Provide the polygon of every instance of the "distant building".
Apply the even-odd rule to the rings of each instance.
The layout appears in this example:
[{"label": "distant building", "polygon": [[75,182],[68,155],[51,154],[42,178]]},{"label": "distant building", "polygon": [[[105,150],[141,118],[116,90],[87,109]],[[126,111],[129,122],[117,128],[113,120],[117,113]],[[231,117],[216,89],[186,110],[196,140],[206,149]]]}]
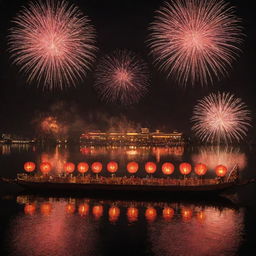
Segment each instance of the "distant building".
[{"label": "distant building", "polygon": [[148,128],[142,128],[140,132],[102,132],[98,131],[85,133],[80,136],[80,144],[101,145],[135,145],[133,144],[140,145],[179,145],[184,143],[183,134],[175,131],[170,133],[162,132],[159,129],[154,132],[150,132]]},{"label": "distant building", "polygon": [[35,141],[34,139],[30,139],[22,137],[17,135],[4,133],[2,134],[0,134],[0,143],[5,144],[23,144],[34,143]]}]

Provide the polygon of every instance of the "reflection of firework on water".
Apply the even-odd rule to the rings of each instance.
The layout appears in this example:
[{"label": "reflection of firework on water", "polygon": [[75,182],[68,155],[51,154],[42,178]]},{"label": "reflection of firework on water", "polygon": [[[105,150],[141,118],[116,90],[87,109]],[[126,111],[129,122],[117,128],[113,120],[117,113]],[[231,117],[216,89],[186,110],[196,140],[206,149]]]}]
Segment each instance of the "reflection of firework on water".
[{"label": "reflection of firework on water", "polygon": [[149,81],[148,76],[148,70],[146,64],[134,54],[126,50],[118,50],[109,55],[103,57],[100,61],[96,71],[96,78],[95,87],[103,101],[110,102],[119,102],[125,105],[136,103],[139,101],[142,96],[146,93]]},{"label": "reflection of firework on water", "polygon": [[149,45],[151,49],[151,53],[155,58],[161,69],[167,71],[169,75],[177,76],[177,80],[185,84],[190,80],[194,85],[197,81],[203,84],[213,80],[213,76],[217,77],[226,73],[227,69],[235,58],[236,54],[239,50],[237,45],[241,43],[240,37],[241,33],[240,20],[234,15],[234,9],[228,6],[224,1],[208,0],[204,0],[200,1],[196,0],[177,0],[177,2],[172,1],[168,2],[158,11],[155,22],[151,25],[151,37],[149,41]]},{"label": "reflection of firework on water", "polygon": [[233,94],[227,93],[219,93],[215,94],[211,94],[198,102],[194,109],[193,113],[192,122],[194,123],[192,129],[195,133],[201,140],[213,143],[222,141],[226,142],[230,142],[233,140],[240,141],[247,133],[248,128],[250,125],[250,113],[247,109],[247,106],[239,98],[235,98]]},{"label": "reflection of firework on water", "polygon": [[95,39],[94,30],[87,17],[83,16],[77,7],[73,5],[69,6],[67,2],[63,1],[53,1],[49,0],[44,3],[40,2],[36,3],[30,3],[29,7],[22,10],[14,20],[15,26],[11,31],[9,37],[10,51],[15,62],[20,68],[20,70],[25,72],[28,77],[29,82],[35,80],[43,83],[44,87],[51,90],[57,87],[61,89],[65,86],[74,85],[75,81],[82,76],[89,67],[94,57],[94,53],[95,49],[94,44]]},{"label": "reflection of firework on water", "polygon": [[204,148],[201,148],[197,154],[193,154],[192,157],[193,164],[202,163],[206,164],[209,169],[214,170],[217,165],[223,165],[227,167],[229,171],[230,170],[237,164],[239,168],[239,170],[243,170],[246,167],[247,163],[247,158],[245,154],[246,153],[241,153],[238,148],[228,147],[221,148],[219,147],[208,147]]}]

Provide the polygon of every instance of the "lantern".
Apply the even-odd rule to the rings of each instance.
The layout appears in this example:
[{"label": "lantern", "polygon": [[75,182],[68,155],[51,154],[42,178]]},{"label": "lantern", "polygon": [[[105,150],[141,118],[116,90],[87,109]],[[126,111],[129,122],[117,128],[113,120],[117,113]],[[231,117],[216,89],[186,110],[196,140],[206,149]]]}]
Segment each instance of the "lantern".
[{"label": "lantern", "polygon": [[82,216],[86,216],[88,214],[89,210],[89,205],[85,203],[86,204],[83,204],[79,205],[79,207],[78,211],[81,217]]},{"label": "lantern", "polygon": [[94,162],[91,166],[91,168],[92,172],[97,174],[101,172],[102,170],[102,164],[99,162]]},{"label": "lantern", "polygon": [[205,221],[206,217],[204,212],[202,211],[201,211],[197,213],[197,220],[202,223],[203,222]]},{"label": "lantern", "polygon": [[34,214],[36,210],[36,206],[33,204],[26,204],[24,208],[24,213],[27,215],[32,215],[30,216],[34,215]]},{"label": "lantern", "polygon": [[137,208],[133,207],[129,207],[127,210],[127,215],[129,223],[130,222],[135,222],[139,219],[138,218],[139,213]]},{"label": "lantern", "polygon": [[163,218],[167,221],[169,221],[173,218],[174,214],[174,210],[173,209],[169,207],[165,207],[163,210]]},{"label": "lantern", "polygon": [[216,175],[219,177],[224,177],[227,173],[227,168],[226,167],[222,165],[218,165],[215,169]]},{"label": "lantern", "polygon": [[181,212],[182,218],[184,221],[188,221],[192,218],[192,214],[193,214],[191,209],[187,208],[183,208]]},{"label": "lantern", "polygon": [[145,213],[145,216],[147,220],[151,222],[155,220],[157,216],[157,213],[155,208],[151,207],[147,208],[147,209]]},{"label": "lantern", "polygon": [[35,163],[33,162],[26,162],[24,165],[24,170],[29,173],[34,171],[36,167]]},{"label": "lantern", "polygon": [[173,164],[171,163],[164,163],[162,166],[162,172],[166,175],[171,175],[174,171],[175,168]]},{"label": "lantern", "polygon": [[192,170],[192,168],[190,164],[188,163],[181,163],[179,167],[179,169],[181,173],[181,174],[186,175],[190,174]]},{"label": "lantern", "polygon": [[139,167],[138,163],[136,162],[129,162],[127,165],[127,171],[132,174],[134,174],[138,171]]},{"label": "lantern", "polygon": [[103,206],[101,205],[95,205],[92,210],[92,212],[96,220],[97,220],[102,217],[103,213]]},{"label": "lantern", "polygon": [[118,169],[118,163],[117,163],[113,161],[112,161],[108,163],[107,166],[107,170],[111,173],[115,173]]},{"label": "lantern", "polygon": [[51,214],[52,208],[51,204],[49,203],[43,203],[40,208],[41,213],[45,216],[49,216]]},{"label": "lantern", "polygon": [[88,163],[84,162],[82,162],[78,164],[77,168],[78,172],[82,174],[86,173],[89,169],[89,167]]},{"label": "lantern", "polygon": [[40,164],[40,170],[43,174],[47,174],[51,171],[52,167],[50,163],[46,162],[44,162]]},{"label": "lantern", "polygon": [[156,172],[157,167],[155,163],[153,162],[147,162],[145,165],[145,169],[148,174],[152,174]]},{"label": "lantern", "polygon": [[195,169],[194,169],[196,174],[199,176],[202,176],[206,174],[207,170],[207,166],[205,164],[199,163],[200,164],[196,164]]},{"label": "lantern", "polygon": [[75,164],[70,162],[66,163],[64,165],[64,171],[69,174],[73,173],[75,170]]},{"label": "lantern", "polygon": [[109,212],[109,221],[112,222],[116,222],[118,220],[120,213],[120,209],[118,207],[114,206],[110,208],[108,214]]},{"label": "lantern", "polygon": [[73,214],[75,211],[75,205],[70,203],[66,205],[66,212],[69,214]]}]

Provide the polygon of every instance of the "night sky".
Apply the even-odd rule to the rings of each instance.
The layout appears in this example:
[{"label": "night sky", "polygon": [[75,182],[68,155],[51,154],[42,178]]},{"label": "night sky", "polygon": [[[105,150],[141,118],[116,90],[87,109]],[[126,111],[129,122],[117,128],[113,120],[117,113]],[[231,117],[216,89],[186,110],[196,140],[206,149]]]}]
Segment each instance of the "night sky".
[{"label": "night sky", "polygon": [[[30,85],[26,83],[26,79],[10,61],[7,49],[7,40],[8,30],[12,26],[11,21],[23,5],[27,5],[29,1],[23,0],[0,0],[0,56],[0,121],[0,132],[12,132],[24,134],[33,134],[34,120],[42,113],[50,113],[57,107],[59,115],[63,110],[63,115],[67,115],[67,122],[75,122],[74,117],[83,121],[79,124],[105,129],[100,120],[101,116],[106,119],[112,116],[119,118],[125,118],[141,125],[152,129],[179,130],[189,134],[191,125],[190,120],[193,107],[198,100],[211,92],[222,91],[229,91],[242,98],[252,112],[253,119],[256,108],[254,88],[256,84],[256,44],[255,11],[253,1],[243,0],[230,1],[237,9],[237,15],[242,18],[245,36],[241,49],[242,53],[233,65],[228,77],[223,78],[219,81],[215,80],[215,84],[202,87],[198,85],[193,88],[189,86],[185,89],[180,88],[177,82],[172,79],[167,79],[166,73],[161,73],[152,63],[152,58],[148,56],[148,48],[146,42],[148,35],[148,25],[153,21],[154,11],[160,7],[163,1],[155,0],[104,1],[96,0],[75,0],[69,1],[80,7],[81,11],[90,18],[97,31],[97,45],[98,49],[97,58],[116,49],[128,49],[133,51],[143,58],[149,65],[151,73],[151,83],[148,94],[141,100],[139,104],[128,107],[124,107],[117,105],[107,105],[99,100],[93,86],[95,65],[85,78],[75,89],[71,88],[61,92],[44,92],[36,87],[36,83]],[[254,132],[254,128],[250,128],[250,138]],[[255,119],[252,124],[255,126]]]}]

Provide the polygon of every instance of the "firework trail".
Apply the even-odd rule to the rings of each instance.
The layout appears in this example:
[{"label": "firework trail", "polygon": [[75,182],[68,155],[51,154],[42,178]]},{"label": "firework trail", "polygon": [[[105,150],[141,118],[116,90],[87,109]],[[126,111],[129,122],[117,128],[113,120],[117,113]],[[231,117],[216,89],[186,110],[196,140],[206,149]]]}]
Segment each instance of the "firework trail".
[{"label": "firework trail", "polygon": [[96,70],[96,76],[95,87],[99,94],[102,100],[108,102],[117,102],[126,105],[137,103],[143,95],[147,92],[147,88],[149,84],[149,75],[147,65],[139,58],[133,53],[129,51],[125,50],[115,50],[111,55],[107,55],[101,59],[98,66]]},{"label": "firework trail", "polygon": [[90,24],[89,19],[83,15],[75,5],[69,5],[64,1],[57,1],[49,0],[44,3],[40,2],[30,3],[28,7],[22,10],[13,21],[15,26],[10,30],[9,41],[9,48],[13,62],[21,69],[19,70],[26,73],[28,82],[37,81],[39,84],[42,83],[45,89],[62,89],[71,85],[75,86],[75,82],[82,78],[94,59],[94,55],[96,48],[94,45],[95,41],[95,34],[94,29]]},{"label": "firework trail", "polygon": [[248,128],[250,125],[250,113],[247,109],[247,106],[239,98],[235,98],[233,94],[227,93],[218,93],[216,94],[211,94],[198,102],[193,111],[193,115],[192,120],[193,124],[192,129],[199,138],[203,141],[214,143],[225,142],[240,141],[247,133]]},{"label": "firework trail", "polygon": [[160,69],[166,71],[168,75],[176,77],[179,82],[185,85],[190,81],[193,85],[196,83],[203,85],[209,82],[213,83],[213,77],[219,78],[227,73],[227,69],[231,66],[239,51],[238,47],[242,40],[239,38],[242,34],[239,20],[234,13],[234,8],[228,6],[223,0],[177,0],[177,2],[172,1],[168,2],[158,11],[154,23],[150,26],[151,35],[149,41],[149,46],[152,54],[155,59],[155,63],[159,65]]}]

